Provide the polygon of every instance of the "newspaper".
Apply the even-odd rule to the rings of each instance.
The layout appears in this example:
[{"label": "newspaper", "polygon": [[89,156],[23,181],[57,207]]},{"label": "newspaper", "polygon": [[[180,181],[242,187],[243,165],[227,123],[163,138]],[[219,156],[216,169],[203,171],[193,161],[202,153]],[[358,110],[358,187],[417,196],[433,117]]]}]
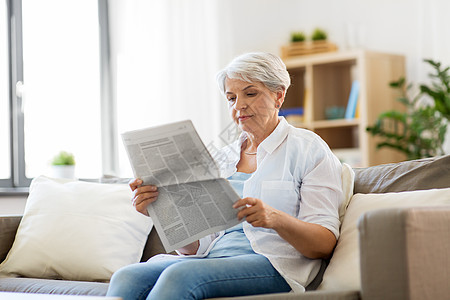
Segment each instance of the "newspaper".
[{"label": "newspaper", "polygon": [[202,142],[191,121],[187,120],[160,126],[122,133],[122,137],[132,168],[135,177],[143,180],[143,185],[157,185],[159,193],[157,201],[149,205],[147,209],[165,249],[168,252],[178,249],[207,235],[232,227],[240,222],[237,218],[237,210],[232,208],[232,204],[240,198],[227,180],[220,177],[220,173],[216,163]]}]

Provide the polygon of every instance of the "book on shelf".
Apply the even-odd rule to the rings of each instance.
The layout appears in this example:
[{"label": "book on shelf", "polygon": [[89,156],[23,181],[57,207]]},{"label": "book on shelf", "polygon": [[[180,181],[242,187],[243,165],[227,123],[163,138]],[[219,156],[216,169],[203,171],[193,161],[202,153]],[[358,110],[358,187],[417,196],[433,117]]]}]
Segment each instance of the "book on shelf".
[{"label": "book on shelf", "polygon": [[291,108],[284,108],[280,109],[279,114],[279,116],[283,116],[286,117],[292,115],[299,115],[303,116],[303,107],[293,107]]},{"label": "book on shelf", "polygon": [[356,110],[355,109],[355,114],[354,118],[357,119],[360,117],[360,101],[357,101]]},{"label": "book on shelf", "polygon": [[352,85],[348,100],[345,116],[346,119],[351,119],[355,118],[357,104],[358,100],[360,85],[358,80],[353,80]]}]

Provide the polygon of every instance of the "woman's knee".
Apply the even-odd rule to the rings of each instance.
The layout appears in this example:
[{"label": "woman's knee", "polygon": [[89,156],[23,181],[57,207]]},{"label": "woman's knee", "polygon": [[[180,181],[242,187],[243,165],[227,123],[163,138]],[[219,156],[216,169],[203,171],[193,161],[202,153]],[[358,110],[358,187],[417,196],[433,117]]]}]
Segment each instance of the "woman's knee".
[{"label": "woman's knee", "polygon": [[159,274],[152,273],[151,268],[147,268],[144,264],[141,263],[137,264],[133,264],[122,268],[115,272],[111,278],[107,294],[109,296],[119,296],[125,299],[138,299],[145,298],[146,296],[153,286]]},{"label": "woman's knee", "polygon": [[129,287],[136,283],[138,280],[139,273],[136,271],[137,267],[137,265],[130,265],[122,268],[118,270],[112,275],[109,286],[110,288],[119,289],[122,287]]},{"label": "woman's knee", "polygon": [[190,277],[193,276],[193,271],[195,271],[196,266],[191,264],[190,262],[186,261],[187,262],[178,263],[170,266],[165,269],[159,277],[158,282],[166,286],[178,285],[179,287],[181,282],[186,283],[188,282]]},{"label": "woman's knee", "polygon": [[114,273],[111,279],[108,291],[108,295],[115,296],[120,296],[124,299],[138,299],[145,298],[148,293],[153,287],[158,279],[162,271],[171,264],[177,261],[152,261],[154,262],[138,263],[123,267]]},{"label": "woman's knee", "polygon": [[198,278],[198,265],[185,261],[185,262],[174,264],[165,269],[161,274],[156,284],[150,294],[149,299],[202,299],[198,295],[194,295],[193,287],[196,286]]}]

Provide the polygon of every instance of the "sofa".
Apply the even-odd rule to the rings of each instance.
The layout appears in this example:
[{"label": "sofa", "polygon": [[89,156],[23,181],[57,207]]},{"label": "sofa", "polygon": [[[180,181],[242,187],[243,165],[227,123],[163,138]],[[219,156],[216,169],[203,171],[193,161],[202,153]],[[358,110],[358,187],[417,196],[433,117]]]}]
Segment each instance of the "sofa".
[{"label": "sofa", "polygon": [[[369,195],[376,197],[404,195],[400,198],[403,204],[390,206],[386,199],[381,199],[384,208],[370,210],[358,216],[357,210],[352,212],[356,221],[358,243],[353,246],[359,257],[357,269],[344,276],[336,272],[334,279],[327,278],[327,272],[335,272],[337,262],[343,254],[340,248],[339,241],[333,256],[324,263],[320,273],[303,294],[288,293],[239,297],[238,299],[397,299],[449,299],[450,287],[450,189],[450,155],[389,164],[363,168],[354,168],[353,198]],[[88,295],[103,296],[107,291],[108,283],[16,277],[2,277],[0,281],[0,291],[13,292],[53,294]],[[17,229],[21,220],[21,216],[0,216],[0,262],[5,259],[14,241]],[[141,261],[145,261],[154,255],[165,252],[153,227],[145,245]],[[422,201],[433,201],[435,191],[442,201],[435,204],[416,206],[415,202],[407,203],[413,195]],[[357,280],[353,286],[340,282],[335,283],[337,278],[356,276]],[[347,214],[350,214],[354,199],[348,205]],[[407,194],[411,191],[425,192],[424,194]],[[362,202],[373,201],[365,197]],[[345,214],[343,225],[343,230],[347,216]],[[347,260],[355,255],[347,255]],[[345,236],[342,231],[340,239]]]}]

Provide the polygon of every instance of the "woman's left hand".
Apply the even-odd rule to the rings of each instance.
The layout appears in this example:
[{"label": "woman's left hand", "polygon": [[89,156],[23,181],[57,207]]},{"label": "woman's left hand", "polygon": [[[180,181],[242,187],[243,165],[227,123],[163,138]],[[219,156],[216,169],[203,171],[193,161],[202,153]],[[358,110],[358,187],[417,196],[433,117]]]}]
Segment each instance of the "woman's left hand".
[{"label": "woman's left hand", "polygon": [[277,223],[277,218],[280,216],[279,211],[266,204],[261,200],[256,198],[249,197],[238,200],[234,203],[233,208],[240,209],[237,215],[239,221],[245,217],[247,222],[256,227],[261,227],[273,229]]}]

